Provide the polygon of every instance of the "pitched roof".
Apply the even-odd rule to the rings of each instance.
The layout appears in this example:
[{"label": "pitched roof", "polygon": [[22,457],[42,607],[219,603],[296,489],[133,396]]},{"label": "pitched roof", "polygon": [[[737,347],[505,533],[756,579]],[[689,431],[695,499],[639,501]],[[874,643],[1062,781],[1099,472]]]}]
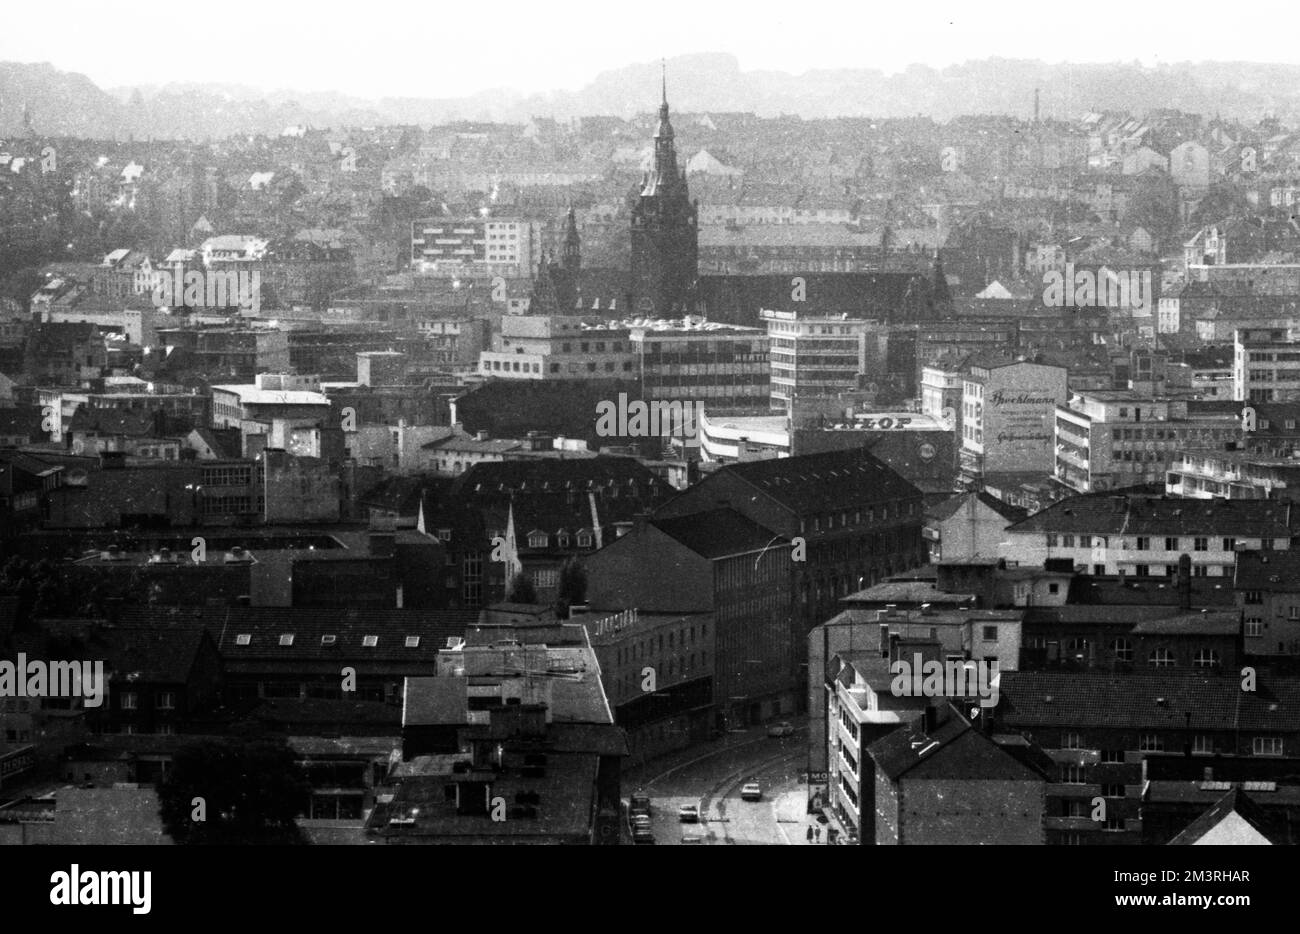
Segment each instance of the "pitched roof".
[{"label": "pitched roof", "polygon": [[1272,678],[1259,684],[1256,692],[1241,691],[1241,678],[1233,672],[1223,676],[1203,671],[1174,669],[1157,671],[1134,671],[1121,674],[1105,672],[1002,672],[1000,684],[999,720],[1014,727],[1103,727],[1113,729],[1206,728],[1255,730],[1294,735],[1300,730],[1300,678]]},{"label": "pitched roof", "polygon": [[1243,789],[1233,788],[1170,841],[1168,845],[1229,844],[1249,844],[1280,845],[1287,842],[1281,821],[1269,816]]},{"label": "pitched roof", "polygon": [[1010,522],[1020,521],[1027,517],[1027,511],[1010,505],[983,491],[960,493],[927,508],[926,517],[941,522],[956,514],[972,497],[982,504]]},{"label": "pitched roof", "polygon": [[[434,610],[347,608],[214,607],[210,608],[126,607],[121,614],[124,624],[156,628],[179,622],[207,627],[223,656],[229,660],[294,659],[320,661],[364,655],[377,661],[432,662],[450,637],[461,638],[479,619],[479,610]],[[419,637],[418,645],[407,646],[407,637]],[[282,637],[292,636],[291,644],[282,644]],[[365,645],[367,637],[374,637],[374,645]]]},{"label": "pitched roof", "polygon": [[1009,533],[1047,532],[1173,536],[1191,534],[1222,535],[1246,538],[1291,538],[1290,503],[1266,500],[1197,500],[1107,492],[1069,497],[1009,527]]},{"label": "pitched roof", "polygon": [[1234,588],[1240,590],[1293,593],[1300,590],[1300,550],[1275,550],[1267,552],[1246,551],[1237,553]]},{"label": "pitched roof", "polygon": [[788,544],[787,539],[728,507],[715,509],[682,517],[655,519],[651,524],[705,558],[717,558],[759,550],[769,545],[778,548]]},{"label": "pitched roof", "polygon": [[924,719],[915,720],[870,744],[866,751],[881,772],[894,781],[904,778],[946,778],[973,781],[1042,781],[1041,776],[998,748],[992,741],[973,729],[968,721],[950,709],[948,719],[929,734],[924,729]]},{"label": "pitched roof", "polygon": [[871,453],[860,449],[847,449],[812,454],[726,465],[701,482],[707,484],[724,474],[741,479],[796,513],[831,510],[868,503],[915,499],[922,495],[919,489]]}]

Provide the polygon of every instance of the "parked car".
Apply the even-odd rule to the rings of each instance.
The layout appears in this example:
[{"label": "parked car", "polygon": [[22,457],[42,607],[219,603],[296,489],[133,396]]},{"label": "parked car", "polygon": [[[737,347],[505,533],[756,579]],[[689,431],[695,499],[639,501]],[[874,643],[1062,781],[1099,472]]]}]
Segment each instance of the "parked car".
[{"label": "parked car", "polygon": [[698,804],[684,804],[679,807],[678,811],[679,821],[686,823],[698,823],[700,817]]},{"label": "parked car", "polygon": [[651,799],[648,795],[641,793],[631,794],[629,808],[630,813],[642,813],[649,814],[651,811]]},{"label": "parked car", "polygon": [[793,725],[786,721],[782,721],[769,726],[767,732],[767,737],[783,737],[791,735],[795,732]]},{"label": "parked car", "polygon": [[682,845],[702,845],[706,843],[704,834],[698,831],[687,831],[683,830],[681,841]]},{"label": "parked car", "polygon": [[655,844],[655,839],[649,827],[639,827],[633,830],[633,840],[634,844]]},{"label": "parked car", "polygon": [[740,795],[743,801],[757,801],[762,799],[762,792],[760,784],[754,780],[750,780],[743,785]]}]

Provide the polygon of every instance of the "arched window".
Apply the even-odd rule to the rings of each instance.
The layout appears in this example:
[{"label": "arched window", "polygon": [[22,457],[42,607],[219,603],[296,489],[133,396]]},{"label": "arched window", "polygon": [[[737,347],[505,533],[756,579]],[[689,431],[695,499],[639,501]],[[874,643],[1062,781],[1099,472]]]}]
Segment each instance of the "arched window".
[{"label": "arched window", "polygon": [[1204,648],[1198,651],[1193,663],[1195,667],[1206,668],[1210,668],[1219,665],[1220,659],[1218,653],[1211,649]]},{"label": "arched window", "polygon": [[1172,652],[1166,648],[1157,648],[1150,653],[1149,658],[1149,664],[1154,667],[1173,667],[1175,663]]}]

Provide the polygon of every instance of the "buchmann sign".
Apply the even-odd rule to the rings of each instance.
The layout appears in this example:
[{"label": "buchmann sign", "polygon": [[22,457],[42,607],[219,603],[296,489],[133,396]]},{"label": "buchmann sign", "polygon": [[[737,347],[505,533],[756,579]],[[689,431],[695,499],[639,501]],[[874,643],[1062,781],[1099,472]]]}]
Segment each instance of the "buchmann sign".
[{"label": "buchmann sign", "polygon": [[[966,405],[973,405],[977,416],[975,420],[984,456],[984,471],[1054,470],[1055,410],[1067,397],[1066,374],[1062,368],[1025,363],[990,369],[975,397],[967,395]],[[967,383],[968,392],[974,385]]]}]

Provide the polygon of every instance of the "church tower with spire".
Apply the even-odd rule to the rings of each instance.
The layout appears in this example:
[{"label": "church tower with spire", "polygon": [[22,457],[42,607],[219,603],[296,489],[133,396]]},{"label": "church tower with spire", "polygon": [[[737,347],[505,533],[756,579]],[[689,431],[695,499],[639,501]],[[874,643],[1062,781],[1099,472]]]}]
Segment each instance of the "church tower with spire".
[{"label": "church tower with spire", "polygon": [[631,228],[631,284],[632,312],[637,315],[678,316],[692,311],[698,266],[697,206],[689,198],[685,169],[678,164],[666,93],[666,72],[655,138],[653,164],[638,190],[632,193]]}]

